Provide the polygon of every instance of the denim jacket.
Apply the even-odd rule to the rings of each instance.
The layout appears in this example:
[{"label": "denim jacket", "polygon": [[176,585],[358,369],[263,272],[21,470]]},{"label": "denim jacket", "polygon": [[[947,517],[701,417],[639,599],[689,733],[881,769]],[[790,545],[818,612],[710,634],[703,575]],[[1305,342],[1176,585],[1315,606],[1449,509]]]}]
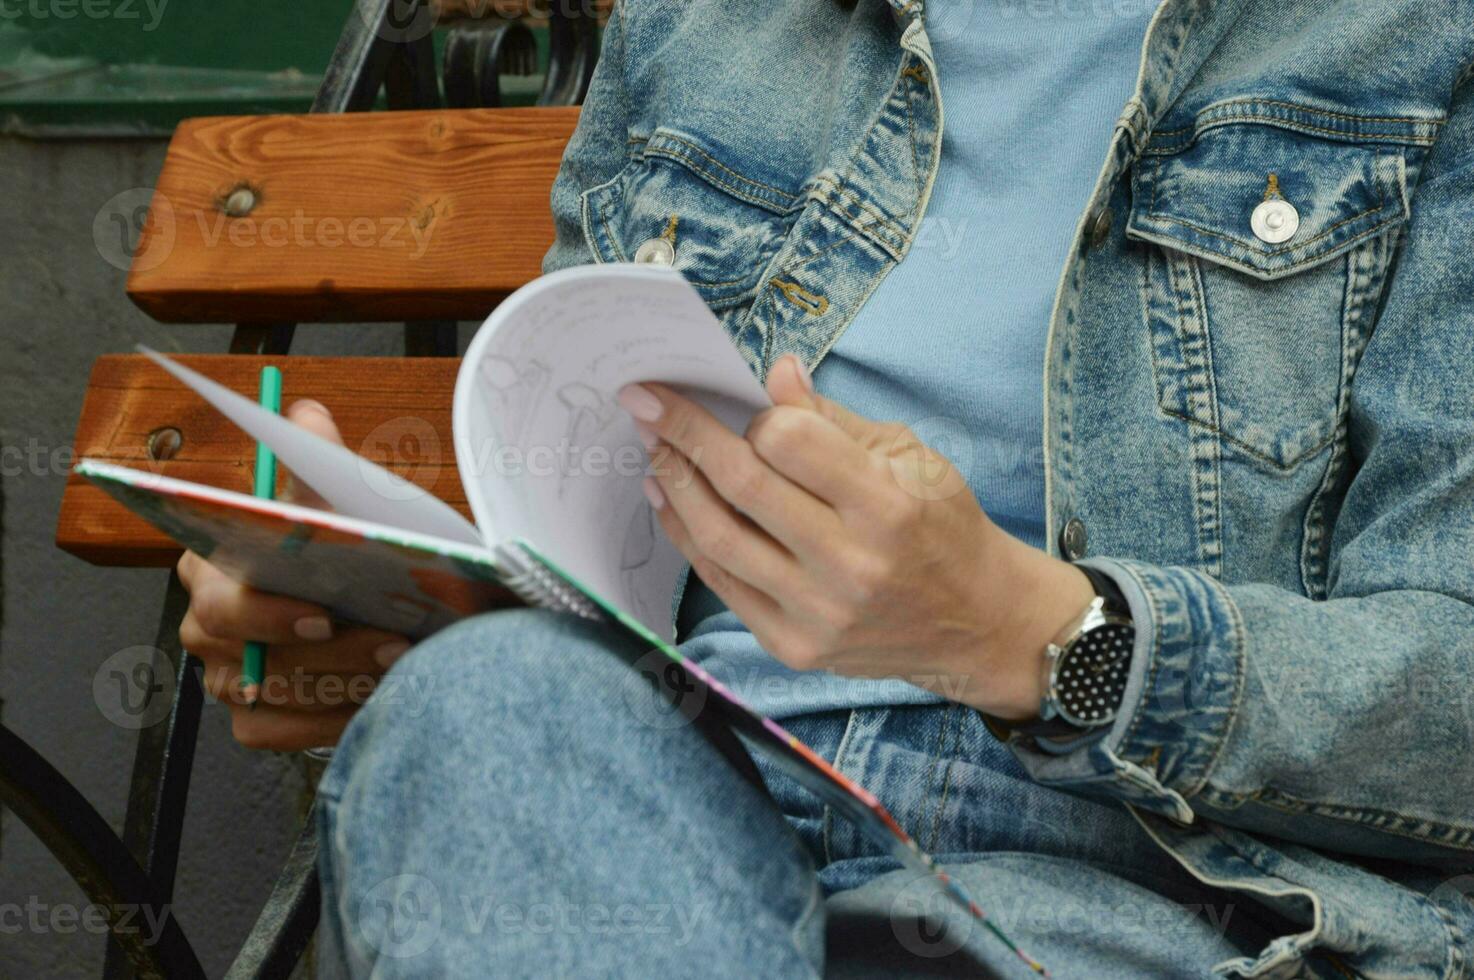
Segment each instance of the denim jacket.
[{"label": "denim jacket", "polygon": [[[1358,976],[1411,978],[1474,977],[1474,391],[1474,0],[1164,0],[1148,29],[1136,91],[1122,109],[1058,285],[1043,379],[1050,550],[1111,573],[1126,593],[1140,634],[1124,709],[1110,731],[1083,746],[1013,746],[1036,779],[1071,791],[1120,799],[1191,874],[1270,908],[1299,927],[1253,956],[1219,965],[1224,976],[1297,977],[1313,947]],[[591,94],[552,195],[558,234],[547,268],[666,255],[662,239],[759,374],[786,352],[817,365],[914,238],[936,175],[944,118],[921,0],[624,0],[613,15]],[[1256,233],[1254,214],[1268,200],[1280,220]],[[1029,2],[999,0],[999,9],[1027,16]]]}]

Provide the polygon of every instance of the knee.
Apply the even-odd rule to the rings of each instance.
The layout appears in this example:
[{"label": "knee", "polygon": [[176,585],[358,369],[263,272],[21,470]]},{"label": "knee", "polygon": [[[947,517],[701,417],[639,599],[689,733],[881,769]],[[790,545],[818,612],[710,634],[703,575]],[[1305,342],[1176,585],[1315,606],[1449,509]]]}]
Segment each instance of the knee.
[{"label": "knee", "polygon": [[541,743],[576,740],[581,732],[607,731],[608,713],[628,699],[621,697],[621,685],[628,684],[629,671],[602,647],[602,628],[587,621],[536,610],[511,610],[470,618],[415,646],[383,679],[377,691],[346,730],[322,786],[325,792],[336,793],[351,779],[394,782],[397,776],[469,775],[471,771],[526,763]]},{"label": "knee", "polygon": [[457,712],[468,711],[478,715],[491,708],[536,700],[555,700],[560,680],[566,672],[577,668],[598,671],[602,659],[612,659],[602,652],[600,626],[585,620],[542,610],[518,609],[485,614],[462,621],[417,645],[394,666],[385,679],[385,690],[369,703],[381,713],[393,715],[400,706],[394,695],[395,685],[423,692],[420,702],[431,710],[419,713],[424,723],[458,725],[465,720]]}]

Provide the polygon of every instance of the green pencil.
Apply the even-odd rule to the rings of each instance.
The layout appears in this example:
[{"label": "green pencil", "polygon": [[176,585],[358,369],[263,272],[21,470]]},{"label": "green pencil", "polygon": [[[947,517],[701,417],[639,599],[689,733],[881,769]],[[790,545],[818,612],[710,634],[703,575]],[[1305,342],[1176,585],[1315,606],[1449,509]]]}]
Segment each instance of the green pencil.
[{"label": "green pencil", "polygon": [[[241,682],[241,694],[252,710],[257,705],[264,676],[267,644],[256,641],[248,641],[244,649]],[[258,442],[256,452],[253,492],[257,498],[274,499],[277,467],[275,454],[266,444]],[[277,367],[265,366],[260,374],[259,405],[274,413],[280,414],[282,395],[282,374]]]}]

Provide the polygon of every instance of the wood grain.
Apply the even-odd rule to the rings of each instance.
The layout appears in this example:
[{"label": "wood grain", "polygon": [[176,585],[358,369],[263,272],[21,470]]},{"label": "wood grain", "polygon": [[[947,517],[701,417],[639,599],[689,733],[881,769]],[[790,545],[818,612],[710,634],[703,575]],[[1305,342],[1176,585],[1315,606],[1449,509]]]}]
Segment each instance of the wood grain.
[{"label": "wood grain", "polygon": [[[331,358],[212,355],[178,357],[179,361],[254,399],[262,366],[270,362],[283,369],[285,406],[301,398],[314,398],[330,408],[350,448],[446,500],[468,517],[469,511],[454,458],[450,416],[458,358]],[[242,492],[251,492],[254,443],[205,402],[141,355],[108,355],[94,363],[76,439],[76,455]],[[96,565],[168,566],[181,551],[174,542],[82,478],[71,475],[65,489],[56,535],[57,546]],[[176,456],[164,463],[150,459],[149,434],[166,427],[177,428],[184,439]]]},{"label": "wood grain", "polygon": [[[554,235],[548,196],[577,117],[576,107],[197,118],[183,122],[174,135],[134,257],[127,288],[131,299],[154,318],[168,322],[381,322],[430,319],[479,320],[508,294],[535,277]],[[227,216],[225,202],[240,188],[249,189],[257,203],[244,217]]]}]

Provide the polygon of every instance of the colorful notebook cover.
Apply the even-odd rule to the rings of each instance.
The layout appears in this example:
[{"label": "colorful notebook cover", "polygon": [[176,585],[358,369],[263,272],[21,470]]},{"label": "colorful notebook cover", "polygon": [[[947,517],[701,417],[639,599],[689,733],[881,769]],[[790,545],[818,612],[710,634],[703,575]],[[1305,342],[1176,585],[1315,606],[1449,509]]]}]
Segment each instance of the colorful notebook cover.
[{"label": "colorful notebook cover", "polygon": [[630,666],[648,670],[648,653],[657,650],[680,675],[676,686],[717,715],[727,727],[848,820],[905,867],[936,877],[945,893],[1037,973],[1048,975],[1044,967],[1017,946],[902,828],[877,799],[772,720],[753,710],[734,692],[634,618],[611,605],[523,539],[502,543],[493,551],[351,519],[328,512],[258,498],[86,459],[75,470],[184,546],[209,559],[233,577],[261,590],[292,595],[325,606],[341,619],[423,638],[466,616],[507,605],[512,593],[527,603],[613,625],[632,638]]}]

